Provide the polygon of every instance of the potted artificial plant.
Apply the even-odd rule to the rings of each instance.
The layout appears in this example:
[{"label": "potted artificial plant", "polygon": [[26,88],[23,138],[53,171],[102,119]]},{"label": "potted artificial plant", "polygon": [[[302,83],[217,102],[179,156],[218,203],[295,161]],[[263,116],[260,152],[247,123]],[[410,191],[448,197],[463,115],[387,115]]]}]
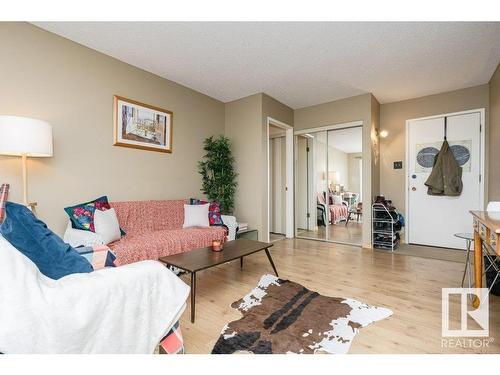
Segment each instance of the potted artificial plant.
[{"label": "potted artificial plant", "polygon": [[204,149],[206,153],[203,158],[203,160],[198,162],[198,168],[199,172],[202,177],[202,191],[210,201],[216,201],[220,203],[221,211],[222,214],[232,214],[234,206],[234,197],[237,184],[236,181],[237,174],[234,169],[234,158],[231,151],[231,144],[229,138],[222,136],[216,137],[212,136],[204,140]]}]

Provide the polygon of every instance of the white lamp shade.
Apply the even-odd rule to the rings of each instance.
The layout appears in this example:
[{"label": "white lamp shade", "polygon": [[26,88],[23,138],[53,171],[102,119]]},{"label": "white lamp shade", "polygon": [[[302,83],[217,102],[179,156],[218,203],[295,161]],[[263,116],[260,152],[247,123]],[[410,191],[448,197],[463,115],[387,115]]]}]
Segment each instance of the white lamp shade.
[{"label": "white lamp shade", "polygon": [[53,156],[53,151],[52,128],[50,124],[44,121],[30,118],[15,116],[0,116],[0,154],[5,155],[20,156],[24,154],[30,157],[49,157]]}]

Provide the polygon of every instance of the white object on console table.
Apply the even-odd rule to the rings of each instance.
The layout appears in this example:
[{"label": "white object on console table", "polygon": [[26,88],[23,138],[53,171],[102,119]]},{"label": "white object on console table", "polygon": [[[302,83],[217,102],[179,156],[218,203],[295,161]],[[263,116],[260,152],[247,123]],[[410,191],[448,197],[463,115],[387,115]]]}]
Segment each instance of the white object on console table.
[{"label": "white object on console table", "polygon": [[228,241],[230,241],[235,240],[237,224],[236,219],[234,216],[226,215],[221,215],[221,218],[223,222],[228,228]]},{"label": "white object on console table", "polygon": [[237,225],[238,226],[240,230],[247,229],[248,227],[248,223],[242,222],[238,222]]}]

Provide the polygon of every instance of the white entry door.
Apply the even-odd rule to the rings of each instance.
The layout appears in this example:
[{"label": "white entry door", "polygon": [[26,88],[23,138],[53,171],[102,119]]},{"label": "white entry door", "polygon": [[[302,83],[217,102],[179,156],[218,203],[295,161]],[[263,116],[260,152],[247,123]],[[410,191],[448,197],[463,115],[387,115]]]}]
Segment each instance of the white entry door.
[{"label": "white entry door", "polygon": [[481,192],[482,186],[480,180],[482,152],[481,147],[481,112],[475,112],[464,114],[446,116],[447,139],[458,163],[463,169],[462,177],[463,191],[459,197],[439,196],[432,196],[427,194],[427,188],[424,184],[431,172],[435,156],[442,146],[445,128],[445,117],[409,121],[408,126],[408,215],[407,226],[409,243],[423,245],[465,249],[465,240],[454,237],[454,233],[471,232],[472,228],[472,221],[469,210],[481,210],[483,205]]}]

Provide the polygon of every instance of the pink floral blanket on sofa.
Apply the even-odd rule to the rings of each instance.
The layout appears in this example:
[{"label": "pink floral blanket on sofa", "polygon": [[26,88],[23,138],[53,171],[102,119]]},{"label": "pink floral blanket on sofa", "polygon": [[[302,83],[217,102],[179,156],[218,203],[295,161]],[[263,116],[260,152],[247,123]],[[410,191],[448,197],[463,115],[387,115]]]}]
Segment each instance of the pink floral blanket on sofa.
[{"label": "pink floral blanket on sofa", "polygon": [[143,260],[157,260],[161,257],[184,252],[197,248],[211,246],[213,239],[225,240],[225,228],[218,226],[214,226],[206,228],[199,227],[191,228],[182,228],[184,217],[184,208],[185,200],[157,200],[155,201],[112,202],[111,206],[115,209],[120,225],[126,233],[119,241],[109,244],[116,256],[115,264],[118,266]]},{"label": "pink floral blanket on sofa", "polygon": [[[346,205],[342,204],[329,204],[328,207],[329,212],[330,216],[330,220],[332,224],[336,224],[341,220],[343,220],[347,219],[348,213],[348,208]],[[317,198],[318,202],[326,207],[325,196],[321,193],[317,193]]]}]

